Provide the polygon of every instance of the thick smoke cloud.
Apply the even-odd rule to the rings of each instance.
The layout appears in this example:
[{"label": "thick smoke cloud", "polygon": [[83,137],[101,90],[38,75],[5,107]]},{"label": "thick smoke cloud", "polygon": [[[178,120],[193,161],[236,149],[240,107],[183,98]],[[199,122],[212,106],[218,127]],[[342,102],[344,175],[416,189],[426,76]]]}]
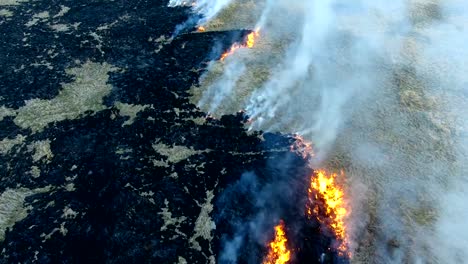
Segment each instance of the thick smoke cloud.
[{"label": "thick smoke cloud", "polygon": [[[442,1],[434,0],[389,1],[377,0],[346,1],[342,0],[303,1],[278,0],[262,2],[264,9],[253,28],[261,28],[261,42],[270,43],[233,55],[223,63],[223,73],[208,85],[198,105],[209,112],[221,111],[223,105],[236,105],[238,110],[245,109],[253,121],[250,128],[289,133],[300,133],[315,144],[316,158],[313,165],[336,169],[345,168],[349,179],[349,198],[352,210],[349,226],[355,262],[402,263],[463,263],[468,257],[468,229],[464,219],[468,219],[468,157],[467,121],[468,111],[468,53],[465,47],[468,40],[468,6],[465,1],[455,0]],[[251,72],[263,72],[261,82],[251,76]]]}]

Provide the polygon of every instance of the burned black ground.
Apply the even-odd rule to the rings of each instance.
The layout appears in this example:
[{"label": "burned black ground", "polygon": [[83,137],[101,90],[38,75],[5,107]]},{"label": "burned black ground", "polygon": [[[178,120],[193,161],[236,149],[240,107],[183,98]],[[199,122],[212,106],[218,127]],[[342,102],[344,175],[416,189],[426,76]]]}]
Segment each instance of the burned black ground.
[{"label": "burned black ground", "polygon": [[[4,240],[0,242],[1,263],[207,263],[220,252],[222,238],[232,234],[232,223],[222,215],[218,197],[246,172],[255,172],[265,185],[275,179],[289,179],[292,187],[303,186],[309,170],[304,160],[288,150],[293,138],[274,134],[246,133],[242,114],[223,117],[219,120],[210,119],[189,101],[189,89],[195,84],[210,60],[218,58],[220,53],[245,35],[247,31],[196,33],[186,32],[170,40],[175,27],[188,19],[189,10],[185,8],[168,8],[166,1],[113,1],[56,0],[25,2],[10,6],[0,6],[14,15],[0,17],[0,105],[18,112],[32,99],[52,100],[57,97],[64,83],[71,83],[77,78],[66,73],[66,69],[77,67],[87,62],[109,64],[119,69],[108,73],[112,91],[103,98],[104,110],[82,112],[78,118],[50,122],[42,131],[18,126],[14,115],[6,116],[0,122],[0,140],[12,140],[21,135],[24,139],[0,153],[0,193],[10,190],[29,190],[22,204],[12,206],[15,211],[26,209],[27,215],[19,218],[6,209],[5,217],[15,225],[6,229]],[[214,195],[214,210],[208,212],[216,225],[210,240],[196,235],[194,230],[210,192]],[[301,192],[297,192],[297,201],[284,201],[278,196],[278,205],[286,211],[285,219],[295,227],[304,198]],[[181,146],[194,152],[186,158],[174,162],[154,147],[156,143],[170,147]],[[133,105],[150,105],[138,113],[131,124],[126,124],[128,117],[121,114],[115,102]],[[254,212],[248,203],[240,203],[240,196],[232,200],[233,217],[248,219]],[[266,249],[251,240],[253,251],[241,254],[241,262],[259,261]],[[51,155],[36,161],[32,147],[37,142],[49,142]],[[174,222],[168,223],[163,217],[164,207],[169,211]],[[53,25],[66,25],[68,30],[55,30]],[[326,250],[330,239],[318,248]],[[65,5],[69,10],[61,14]],[[40,172],[33,177],[33,169]]]}]

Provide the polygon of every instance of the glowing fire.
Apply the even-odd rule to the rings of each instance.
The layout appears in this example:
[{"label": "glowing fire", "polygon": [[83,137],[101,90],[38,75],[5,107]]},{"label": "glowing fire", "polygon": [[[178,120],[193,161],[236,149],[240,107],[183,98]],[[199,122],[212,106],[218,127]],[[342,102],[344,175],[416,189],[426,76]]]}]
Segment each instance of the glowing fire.
[{"label": "glowing fire", "polygon": [[233,54],[237,50],[241,48],[253,48],[255,44],[256,38],[259,37],[259,30],[256,30],[247,35],[247,36],[245,39],[243,44],[236,43],[227,51],[221,55],[220,60],[222,61],[227,57]]},{"label": "glowing fire", "polygon": [[[349,255],[347,252],[348,247],[347,242],[347,236],[345,223],[345,219],[348,214],[344,200],[344,193],[342,188],[335,181],[338,175],[335,173],[329,173],[324,170],[318,170],[311,178],[310,186],[308,191],[309,193],[310,206],[306,209],[310,218],[313,214],[318,220],[318,221],[327,226],[333,231],[340,244],[336,247],[341,255],[345,254]],[[344,176],[344,172],[340,174]]]},{"label": "glowing fire", "polygon": [[205,32],[206,30],[206,28],[202,26],[200,26],[197,28],[197,32]]},{"label": "glowing fire", "polygon": [[314,156],[313,150],[312,143],[306,140],[301,136],[297,134],[296,133],[293,137],[295,140],[294,145],[293,143],[290,147],[290,152],[295,152],[301,155],[303,159],[306,159]]},{"label": "glowing fire", "polygon": [[287,241],[285,230],[285,226],[282,220],[279,225],[275,226],[275,238],[269,245],[269,252],[265,259],[264,258],[263,264],[285,264],[289,262],[291,255],[291,251],[287,247]]},{"label": "glowing fire", "polygon": [[255,41],[258,36],[259,38],[259,30],[254,30],[256,31],[252,32],[249,34],[247,36],[246,46],[249,48],[251,48],[255,45]]}]

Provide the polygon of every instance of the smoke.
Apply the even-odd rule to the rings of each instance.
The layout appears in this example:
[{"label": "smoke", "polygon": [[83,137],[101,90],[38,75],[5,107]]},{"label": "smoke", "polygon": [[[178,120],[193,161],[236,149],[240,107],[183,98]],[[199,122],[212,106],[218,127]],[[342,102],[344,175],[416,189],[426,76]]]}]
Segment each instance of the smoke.
[{"label": "smoke", "polygon": [[231,2],[231,0],[170,0],[168,6],[172,7],[179,6],[192,6],[193,11],[197,14],[202,15],[202,17],[197,24],[201,25],[215,17],[217,14]]},{"label": "smoke", "polygon": [[[317,155],[313,165],[336,169],[345,169],[348,176],[349,202],[352,208],[349,226],[355,262],[402,263],[463,263],[468,256],[468,229],[465,221],[468,217],[468,168],[467,118],[468,114],[468,52],[465,47],[468,40],[468,5],[462,0],[399,0],[395,1],[371,0],[352,1],[336,0],[278,0],[262,3],[265,7],[253,29],[260,28],[261,41],[254,49],[235,54],[222,63],[222,73],[216,78],[207,73],[211,82],[201,84],[206,89],[198,106],[216,114],[245,109],[253,121],[249,129],[301,134],[314,143]],[[239,241],[234,239],[225,252],[235,252]],[[232,105],[226,110],[223,105]]]},{"label": "smoke", "polygon": [[227,64],[224,69],[224,73],[220,79],[212,85],[199,101],[198,105],[202,107],[208,105],[208,113],[214,112],[223,102],[227,98],[232,95],[234,89],[237,82],[241,76],[245,73],[246,69],[245,64],[241,61],[234,61],[234,62]]},{"label": "smoke", "polygon": [[[269,235],[273,231],[273,227],[279,223],[280,218],[284,217],[285,210],[293,210],[297,205],[293,204],[298,202],[297,195],[295,191],[297,182],[288,178],[285,173],[273,173],[273,175],[268,175],[268,180],[262,179],[253,172],[247,172],[242,175],[240,179],[225,190],[222,195],[217,201],[220,211],[217,215],[217,221],[223,223],[229,223],[230,227],[234,230],[233,234],[223,237],[222,242],[222,248],[218,259],[219,263],[238,263],[241,259],[241,254],[243,261],[248,260],[248,263],[260,263],[262,259],[261,249],[268,243]],[[243,208],[241,213],[235,214],[234,212],[239,211],[239,207]],[[277,199],[282,196],[285,199]],[[254,245],[249,241],[255,241]],[[251,245],[247,249],[246,245]]]}]

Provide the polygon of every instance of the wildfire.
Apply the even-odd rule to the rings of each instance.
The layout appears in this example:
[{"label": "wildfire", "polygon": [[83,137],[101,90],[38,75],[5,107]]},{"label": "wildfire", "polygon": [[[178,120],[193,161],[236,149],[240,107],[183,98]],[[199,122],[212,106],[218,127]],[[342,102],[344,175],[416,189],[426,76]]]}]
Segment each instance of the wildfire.
[{"label": "wildfire", "polygon": [[310,218],[313,214],[318,220],[318,221],[327,226],[333,231],[340,243],[337,248],[340,254],[347,254],[347,236],[345,224],[345,219],[348,215],[348,211],[346,208],[344,200],[344,193],[341,187],[335,181],[338,175],[335,173],[329,173],[324,170],[318,170],[311,178],[311,183],[308,191],[309,195],[310,206],[306,209]]},{"label": "wildfire", "polygon": [[307,159],[309,157],[313,157],[314,155],[313,150],[312,143],[306,140],[301,136],[297,134],[296,133],[293,137],[295,140],[294,145],[293,143],[290,147],[290,152],[295,152],[301,155],[303,159]]},{"label": "wildfire", "polygon": [[202,26],[200,26],[197,28],[197,32],[205,32],[206,30],[206,28]]},{"label": "wildfire", "polygon": [[220,60],[222,61],[227,57],[233,54],[237,50],[241,48],[253,48],[255,44],[256,38],[259,37],[260,34],[258,29],[247,35],[247,36],[245,39],[243,44],[236,43],[227,51],[221,55]]},{"label": "wildfire", "polygon": [[289,262],[291,255],[291,251],[287,247],[287,241],[285,230],[285,226],[282,220],[279,225],[275,226],[275,238],[269,245],[269,252],[265,259],[264,258],[263,264],[285,264]]},{"label": "wildfire", "polygon": [[258,29],[254,31],[247,35],[246,47],[251,48],[255,45],[255,41],[258,36],[259,38],[259,31]]}]

